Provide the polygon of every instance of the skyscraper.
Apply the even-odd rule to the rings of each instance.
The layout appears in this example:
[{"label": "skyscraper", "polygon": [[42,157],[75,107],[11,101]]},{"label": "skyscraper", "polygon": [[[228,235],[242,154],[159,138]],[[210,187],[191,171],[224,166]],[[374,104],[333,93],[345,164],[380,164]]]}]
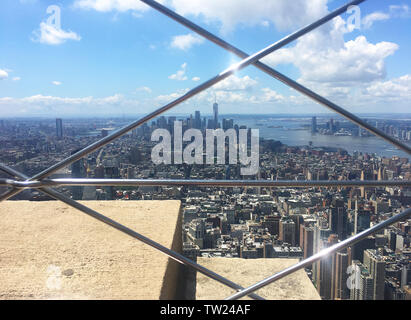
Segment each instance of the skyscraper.
[{"label": "skyscraper", "polygon": [[304,253],[304,259],[305,259],[313,255],[314,251],[314,228],[312,227],[305,227],[305,225],[303,229],[304,233],[303,238],[304,239],[303,243]]},{"label": "skyscraper", "polygon": [[[316,281],[316,287],[318,292],[322,299],[329,300],[333,298],[333,268],[335,265],[334,261],[335,259],[335,254],[331,254],[323,258],[315,263],[316,265],[315,272],[317,272]],[[322,248],[319,250],[332,246],[338,242],[338,236],[335,234],[331,234],[328,239],[328,241],[321,241]]]},{"label": "skyscraper", "polygon": [[385,262],[382,257],[378,254],[376,250],[372,249],[368,249],[364,251],[364,264],[367,268],[373,280],[373,300],[384,300],[385,273]]},{"label": "skyscraper", "polygon": [[232,129],[234,126],[233,119],[223,119],[222,126],[224,131],[225,130]]},{"label": "skyscraper", "polygon": [[334,133],[335,131],[335,127],[333,118],[331,118],[329,124],[329,129],[331,133]]},{"label": "skyscraper", "polygon": [[332,278],[333,284],[333,299],[348,299],[350,294],[349,289],[347,286],[347,281],[348,277],[347,270],[349,266],[349,257],[347,253],[341,252],[336,252],[333,262],[334,264],[332,272],[333,272]]},{"label": "skyscraper", "polygon": [[334,199],[332,202],[331,208],[330,219],[330,227],[333,233],[338,235],[339,240],[344,240],[346,237],[348,233],[348,223],[347,225],[348,217],[347,212],[344,206],[344,204],[343,200],[338,199]]},{"label": "skyscraper", "polygon": [[[81,159],[74,162],[71,166],[71,174],[72,178],[82,178],[86,177],[86,174],[84,165],[84,161],[85,160]],[[83,196],[83,187],[81,186],[73,186],[72,189],[72,198],[75,200],[82,200]],[[79,149],[72,152],[71,151],[71,155],[75,154],[76,153],[82,149]]]},{"label": "skyscraper", "polygon": [[295,236],[296,232],[295,229],[296,227],[294,222],[291,218],[287,217],[284,217],[280,220],[279,225],[279,239],[284,242],[290,244],[291,246],[295,246]]},{"label": "skyscraper", "polygon": [[217,129],[218,127],[218,105],[216,101],[213,105],[214,122],[214,128]]},{"label": "skyscraper", "polygon": [[368,269],[358,260],[352,261],[352,265],[354,273],[350,277],[351,286],[350,291],[350,300],[373,300],[373,280],[369,273]]},{"label": "skyscraper", "polygon": [[56,134],[57,138],[61,139],[63,136],[63,130],[62,119],[58,118],[56,120]]},{"label": "skyscraper", "polygon": [[317,131],[317,119],[314,115],[314,117],[312,117],[312,121],[311,130],[312,133],[316,133]]},{"label": "skyscraper", "polygon": [[202,121],[201,120],[201,116],[200,111],[195,111],[194,128],[199,129],[201,129],[201,125]]}]

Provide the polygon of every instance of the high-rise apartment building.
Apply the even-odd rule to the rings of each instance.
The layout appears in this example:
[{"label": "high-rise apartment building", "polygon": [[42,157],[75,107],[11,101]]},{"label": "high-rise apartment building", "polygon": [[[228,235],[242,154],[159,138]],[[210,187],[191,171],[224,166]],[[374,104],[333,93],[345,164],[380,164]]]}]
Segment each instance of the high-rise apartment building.
[{"label": "high-rise apartment building", "polygon": [[373,280],[373,300],[384,300],[385,273],[385,262],[381,256],[377,252],[377,250],[373,249],[368,249],[364,251],[364,264],[367,268]]},{"label": "high-rise apartment building", "polygon": [[358,260],[354,260],[352,263],[352,273],[349,280],[350,286],[350,300],[373,300],[373,279],[370,274],[367,268]]},{"label": "high-rise apartment building", "polygon": [[344,240],[347,236],[348,232],[348,217],[347,212],[344,206],[344,201],[339,199],[334,199],[331,206],[330,221],[330,226],[332,233],[337,234],[339,239]]},{"label": "high-rise apartment building", "polygon": [[[335,265],[334,261],[335,257],[335,253],[327,256],[320,260],[315,263],[316,265],[315,271],[317,272],[316,279],[316,287],[319,294],[323,299],[328,300],[333,299],[333,268]],[[328,239],[328,241],[322,241],[322,246],[319,250],[332,246],[338,242],[338,236],[334,234],[331,234]]]},{"label": "high-rise apartment building", "polygon": [[296,227],[295,222],[291,219],[287,217],[284,217],[280,220],[279,225],[279,239],[284,242],[290,244],[291,246],[295,246],[296,230],[295,232]]},{"label": "high-rise apartment building", "polygon": [[333,299],[348,299],[350,295],[349,289],[347,285],[348,276],[347,271],[349,264],[349,254],[342,252],[337,252],[335,255],[333,271],[332,279],[333,283]]},{"label": "high-rise apartment building", "polygon": [[313,255],[314,251],[314,228],[312,227],[303,227],[303,233],[304,231],[303,237],[304,241],[303,239],[304,258],[305,259]]}]

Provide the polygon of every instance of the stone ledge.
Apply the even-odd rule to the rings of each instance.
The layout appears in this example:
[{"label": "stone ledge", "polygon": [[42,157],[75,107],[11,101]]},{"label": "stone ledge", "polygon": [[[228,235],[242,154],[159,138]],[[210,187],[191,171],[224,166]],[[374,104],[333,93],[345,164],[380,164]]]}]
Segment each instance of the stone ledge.
[{"label": "stone ledge", "polygon": [[[272,259],[251,259],[229,258],[198,258],[198,263],[242,286],[247,287],[297,263],[299,259],[282,259],[278,258]],[[300,270],[261,289],[255,292],[267,300],[322,300],[304,270]],[[231,295],[236,292],[228,287],[197,272],[196,289],[196,300],[221,300]],[[250,299],[246,297],[242,299]]]},{"label": "stone ledge", "polygon": [[[6,201],[0,205],[0,299],[172,299],[179,298],[178,286],[181,281],[181,269],[179,264],[153,248],[114,229],[61,202],[55,201],[38,202],[26,201]],[[181,218],[180,201],[82,201],[82,203],[169,248],[181,253]]]}]

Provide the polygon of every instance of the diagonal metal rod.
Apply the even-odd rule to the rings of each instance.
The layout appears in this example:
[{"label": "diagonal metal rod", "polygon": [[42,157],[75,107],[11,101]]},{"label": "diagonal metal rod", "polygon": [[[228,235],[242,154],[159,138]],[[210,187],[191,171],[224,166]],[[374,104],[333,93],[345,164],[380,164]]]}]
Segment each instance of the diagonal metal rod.
[{"label": "diagonal metal rod", "polygon": [[[257,61],[252,64],[262,71],[296,90],[304,95],[321,104],[343,116],[372,133],[384,139],[398,148],[410,154],[411,154],[411,148],[406,144],[401,142],[375,127],[341,107],[312,91],[306,87],[291,79],[263,63],[259,61]],[[153,0],[140,0],[158,11],[166,15],[181,24],[221,47],[231,52],[244,59],[248,57],[249,55],[232,45],[178,14]],[[349,6],[354,5],[358,5],[366,0],[356,0],[349,3],[329,14],[334,17],[346,11]]]},{"label": "diagonal metal rod", "polygon": [[21,192],[21,189],[14,188],[12,189],[7,191],[0,195],[0,202],[1,202],[8,199]]},{"label": "diagonal metal rod", "polygon": [[[167,248],[162,245],[127,227],[73,200],[52,189],[46,188],[37,188],[42,192],[57,200],[59,200],[108,225],[160,251],[179,263],[193,268],[199,272],[235,290],[242,290],[244,288],[229,280],[204,267],[176,252]],[[13,176],[23,179],[28,179],[28,177],[21,173],[3,164],[0,164],[0,170],[1,170]],[[259,300],[265,300],[265,299],[256,294],[251,294],[250,297]]]},{"label": "diagonal metal rod", "polygon": [[[30,180],[42,179],[89,154],[135,128],[163,113],[223,80],[236,72],[257,61],[271,53],[281,48],[309,32],[329,21],[340,14],[345,11],[340,8],[311,24],[297,31],[270,45],[264,49],[250,56],[246,55],[239,63],[235,64],[216,76],[194,88],[182,96],[140,119],[130,124],[100,140],[92,144],[72,155],[43,171],[33,176]],[[18,193],[19,190],[13,189],[0,196],[0,201],[5,200]],[[346,5],[342,8],[346,9]],[[357,3],[356,1],[351,3]]]},{"label": "diagonal metal rod", "polygon": [[238,299],[267,285],[301,269],[310,265],[326,256],[348,247],[369,236],[395,223],[405,219],[411,215],[411,208],[405,209],[405,211],[377,224],[370,228],[349,238],[321,251],[314,255],[294,265],[279,272],[274,275],[263,280],[225,299],[227,300],[233,300]]},{"label": "diagonal metal rod", "polygon": [[97,179],[75,178],[61,178],[57,179],[49,179],[30,181],[18,181],[11,179],[0,179],[0,186],[9,186],[17,188],[37,188],[46,187],[69,186],[186,186],[209,187],[265,187],[269,188],[274,187],[303,187],[307,188],[316,187],[383,187],[388,186],[411,187],[411,181],[405,180],[368,180],[364,181],[358,180],[322,180],[316,181],[298,180],[229,180],[212,180],[182,179]]}]

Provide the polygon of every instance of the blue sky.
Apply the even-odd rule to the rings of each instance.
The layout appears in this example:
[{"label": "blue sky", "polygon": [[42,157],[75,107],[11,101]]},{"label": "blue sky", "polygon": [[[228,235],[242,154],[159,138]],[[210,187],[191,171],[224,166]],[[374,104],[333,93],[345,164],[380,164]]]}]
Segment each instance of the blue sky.
[{"label": "blue sky", "polygon": [[[214,76],[239,59],[136,0],[71,0],[58,2],[41,0],[2,0],[0,7],[0,117],[29,116],[77,116],[130,115],[147,113],[171,101],[190,89]],[[411,4],[409,0],[369,0],[360,5],[360,18],[355,27],[349,20],[353,13],[342,15],[326,25],[265,58],[264,62],[355,113],[386,112],[409,112],[411,104],[411,45],[409,38],[411,27]],[[344,0],[309,0],[162,0],[164,4],[245,51],[251,54],[344,4]],[[330,112],[251,66],[176,108],[170,113],[184,113],[199,110],[203,113],[211,113],[215,96],[220,104],[220,113],[319,113]],[[50,5],[59,6],[61,26],[47,22],[54,12],[46,12]]]}]

